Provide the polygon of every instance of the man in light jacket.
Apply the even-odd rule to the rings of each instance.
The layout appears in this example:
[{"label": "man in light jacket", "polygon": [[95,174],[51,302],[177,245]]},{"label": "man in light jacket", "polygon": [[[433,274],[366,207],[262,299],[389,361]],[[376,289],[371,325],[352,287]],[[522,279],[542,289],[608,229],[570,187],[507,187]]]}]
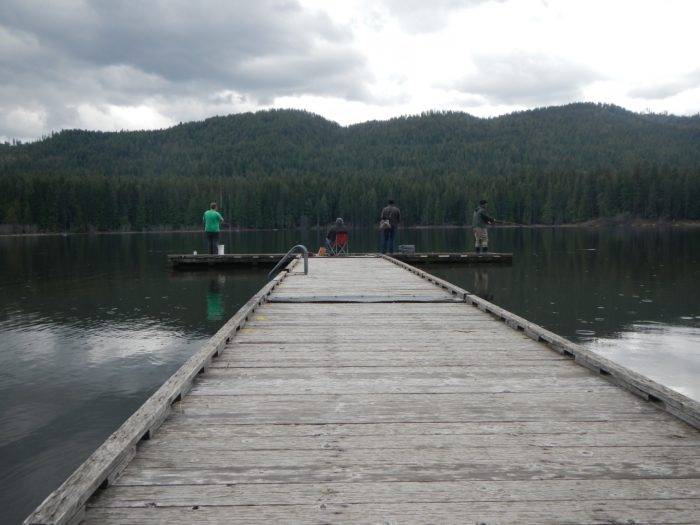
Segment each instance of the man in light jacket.
[{"label": "man in light jacket", "polygon": [[475,240],[475,250],[477,254],[482,253],[487,253],[488,249],[488,235],[487,228],[488,226],[497,222],[495,219],[488,215],[487,208],[487,200],[481,200],[473,215],[473,228]]}]

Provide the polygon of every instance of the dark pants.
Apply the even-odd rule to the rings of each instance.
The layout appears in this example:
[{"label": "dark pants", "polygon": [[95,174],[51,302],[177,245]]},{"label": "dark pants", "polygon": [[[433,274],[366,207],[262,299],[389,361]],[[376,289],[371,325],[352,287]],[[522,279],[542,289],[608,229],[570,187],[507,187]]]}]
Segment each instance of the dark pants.
[{"label": "dark pants", "polygon": [[219,236],[219,232],[206,232],[206,238],[207,236],[209,254],[217,254],[218,252]]},{"label": "dark pants", "polygon": [[380,236],[381,246],[380,251],[384,254],[388,252],[390,254],[394,252],[394,241],[396,233],[396,226],[381,231]]}]

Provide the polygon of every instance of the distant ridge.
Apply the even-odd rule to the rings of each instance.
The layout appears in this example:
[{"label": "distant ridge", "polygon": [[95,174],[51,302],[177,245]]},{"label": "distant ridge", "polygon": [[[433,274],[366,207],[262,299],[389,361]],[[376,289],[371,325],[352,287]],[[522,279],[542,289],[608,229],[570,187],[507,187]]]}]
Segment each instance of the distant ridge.
[{"label": "distant ridge", "polygon": [[164,130],[119,132],[63,131],[41,141],[21,146],[0,148],[0,170],[4,173],[38,173],[50,169],[53,173],[158,176],[230,176],[251,174],[276,175],[290,170],[320,173],[350,170],[387,170],[474,171],[486,175],[498,175],[533,169],[538,171],[561,170],[574,171],[607,168],[621,169],[637,163],[671,164],[679,169],[700,165],[700,116],[685,117],[655,114],[638,114],[610,104],[577,103],[519,112],[491,118],[479,118],[462,112],[432,112],[380,121],[371,121],[344,127],[315,114],[298,110],[274,110],[237,114],[181,124]]}]

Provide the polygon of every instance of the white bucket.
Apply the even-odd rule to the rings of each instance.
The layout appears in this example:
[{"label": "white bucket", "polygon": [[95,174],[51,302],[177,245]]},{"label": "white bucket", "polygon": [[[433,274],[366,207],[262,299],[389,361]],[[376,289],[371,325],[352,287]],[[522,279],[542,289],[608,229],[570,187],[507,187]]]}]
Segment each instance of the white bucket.
[{"label": "white bucket", "polygon": [[225,245],[221,244],[219,244],[218,247],[218,255],[224,255],[225,253]]}]

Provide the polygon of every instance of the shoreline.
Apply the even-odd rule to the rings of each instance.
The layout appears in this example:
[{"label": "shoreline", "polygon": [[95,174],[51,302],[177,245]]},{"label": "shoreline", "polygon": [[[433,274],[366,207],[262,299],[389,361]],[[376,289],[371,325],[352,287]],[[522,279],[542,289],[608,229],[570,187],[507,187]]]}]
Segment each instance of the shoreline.
[{"label": "shoreline", "polygon": [[[578,223],[548,224],[508,224],[492,226],[492,228],[503,229],[513,229],[517,228],[528,229],[573,229],[577,228],[590,229],[598,229],[613,228],[617,229],[632,228],[700,228],[700,220],[682,220],[676,221],[648,220],[617,221],[613,219],[597,219]],[[200,234],[203,230],[182,228],[184,229],[109,231],[74,232],[44,232],[22,233],[0,233],[0,238],[11,237],[38,237],[61,236],[106,235],[168,234],[183,233]],[[446,225],[414,225],[401,228],[407,230],[447,230],[472,229],[471,225],[444,224]],[[236,228],[222,229],[220,233],[267,232],[294,230],[301,229],[297,228]],[[367,229],[367,227],[359,227],[349,226],[349,229]],[[317,230],[316,225],[307,229],[311,231]],[[320,230],[325,230],[327,226],[323,226]]]},{"label": "shoreline", "polygon": [[[620,221],[613,219],[596,219],[587,221],[575,223],[547,224],[520,224],[516,223],[491,226],[489,228],[508,229],[520,228],[527,229],[534,229],[585,228],[592,229],[615,228],[673,228],[678,227],[691,228],[700,227],[700,220],[680,220],[676,221],[656,220],[645,220]],[[471,229],[472,225],[450,225],[428,226],[416,225],[404,228],[410,230],[433,229]]]}]

